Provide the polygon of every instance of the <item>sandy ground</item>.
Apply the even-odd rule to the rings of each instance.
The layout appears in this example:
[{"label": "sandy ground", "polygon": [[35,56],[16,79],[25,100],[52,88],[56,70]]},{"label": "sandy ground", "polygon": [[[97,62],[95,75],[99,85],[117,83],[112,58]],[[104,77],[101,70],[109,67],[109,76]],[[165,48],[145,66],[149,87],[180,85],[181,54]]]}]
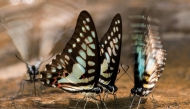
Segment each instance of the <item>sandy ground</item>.
[{"label": "sandy ground", "polygon": [[[2,98],[0,100],[0,104],[1,108],[13,108],[11,109],[17,108],[15,109],[30,108],[35,109],[39,108],[41,109],[46,108],[50,109],[53,108],[62,109],[66,109],[73,108],[78,100],[83,97],[82,95],[78,94],[71,94],[58,89],[46,88],[45,93],[44,91],[41,95],[38,87],[37,92],[37,97],[33,96],[35,95],[30,94],[29,89],[33,88],[33,85],[29,84],[26,86],[22,95],[18,96],[18,98],[12,99],[12,97],[15,97],[19,89],[19,85],[17,84],[19,80],[18,79],[16,80],[12,79],[12,82],[7,80],[6,82],[2,81],[1,83],[7,85],[1,85],[1,94]],[[181,71],[180,67],[170,71],[173,75],[171,76],[166,73],[164,73],[162,79],[161,78],[153,92],[153,99],[151,94],[147,97],[142,99],[139,109],[188,109],[190,106],[190,102],[189,95],[190,91],[189,86],[190,83],[183,74],[179,74],[177,71]],[[126,74],[122,78],[117,81],[116,85],[117,85],[119,89],[117,92],[117,96],[119,104],[121,107],[121,109],[128,109],[131,103],[131,98],[129,97],[130,91],[130,90],[133,86],[133,83]],[[107,100],[105,102],[108,108],[110,109],[114,109],[116,108],[114,103],[113,96],[109,95]],[[86,109],[93,109],[97,108],[95,103],[92,99],[87,105]],[[134,102],[133,107],[134,108],[136,108],[138,101],[139,98],[137,97]],[[84,101],[81,101],[78,108],[82,109],[85,103]],[[130,75],[131,70],[127,71]],[[167,68],[165,72],[168,72]],[[39,84],[37,85],[39,88]]]},{"label": "sandy ground", "polygon": [[[142,98],[139,108],[142,109],[189,109],[190,107],[190,48],[189,44],[190,40],[190,29],[190,20],[189,22],[190,14],[189,12],[190,8],[190,2],[186,0],[181,0],[180,2],[176,0],[170,0],[166,1],[162,0],[158,1],[150,0],[141,1],[125,0],[118,0],[118,2],[112,0],[108,2],[107,0],[103,1],[100,1],[94,2],[93,1],[85,3],[87,5],[80,10],[86,9],[91,13],[97,28],[97,30],[99,37],[103,36],[109,25],[113,16],[117,13],[121,14],[123,21],[123,42],[121,58],[121,63],[125,65],[129,65],[130,69],[128,70],[128,74],[133,78],[133,71],[131,55],[131,46],[130,39],[128,35],[128,15],[134,11],[130,7],[134,8],[145,7],[152,8],[155,14],[160,20],[160,34],[163,45],[167,52],[167,58],[166,65],[165,69],[161,78],[156,85],[155,89],[153,91],[153,99],[151,93],[147,98]],[[18,52],[8,36],[7,35],[5,31],[0,32],[0,62],[0,108],[5,109],[54,109],[52,108],[61,109],[66,109],[73,108],[78,100],[83,96],[79,94],[72,94],[64,92],[58,89],[46,88],[46,91],[41,94],[39,93],[40,89],[37,89],[38,93],[37,98],[28,90],[34,87],[30,84],[26,84],[23,94],[17,98],[13,99],[16,95],[19,89],[19,85],[20,81],[24,78],[24,74],[26,70],[24,63],[19,62],[13,55],[18,54]],[[121,109],[128,109],[131,103],[130,96],[129,98],[130,91],[134,84],[127,75],[125,75],[115,83],[119,89],[117,93],[118,100],[121,107]],[[64,37],[55,46],[54,51],[61,52],[64,46],[63,43],[65,44],[69,39],[72,34],[73,30],[69,30]],[[109,109],[116,109],[112,95],[109,95],[108,99],[105,102]],[[86,109],[95,109],[97,108],[95,103],[92,99],[87,105]],[[138,98],[136,98],[133,105],[134,109],[137,107],[138,102]],[[79,105],[78,109],[82,109],[85,103],[83,100]],[[122,69],[119,75],[123,73]],[[44,65],[42,65],[43,70]],[[75,21],[72,22],[75,24]]]}]

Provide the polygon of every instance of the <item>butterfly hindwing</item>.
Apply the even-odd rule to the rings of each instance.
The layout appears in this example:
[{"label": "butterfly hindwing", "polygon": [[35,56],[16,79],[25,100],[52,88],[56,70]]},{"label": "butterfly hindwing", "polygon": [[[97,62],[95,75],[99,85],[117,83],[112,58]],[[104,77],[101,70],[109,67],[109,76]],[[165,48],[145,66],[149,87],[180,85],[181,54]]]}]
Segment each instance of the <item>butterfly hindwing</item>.
[{"label": "butterfly hindwing", "polygon": [[41,72],[42,76],[42,80],[45,85],[62,88],[63,90],[75,92],[85,90],[92,89],[97,84],[99,76],[100,68],[100,60],[99,45],[95,27],[92,19],[89,13],[85,11],[82,11],[79,16],[77,22],[75,30],[73,35],[63,50],[63,52],[59,54],[55,57],[50,64],[46,65],[46,70]]},{"label": "butterfly hindwing", "polygon": [[114,85],[117,76],[120,59],[120,56],[122,40],[122,22],[120,14],[117,14],[113,19],[111,24],[108,30],[105,35],[104,35],[100,41],[101,60],[101,71],[100,78],[99,80],[100,84],[106,85],[111,84],[109,85]]}]

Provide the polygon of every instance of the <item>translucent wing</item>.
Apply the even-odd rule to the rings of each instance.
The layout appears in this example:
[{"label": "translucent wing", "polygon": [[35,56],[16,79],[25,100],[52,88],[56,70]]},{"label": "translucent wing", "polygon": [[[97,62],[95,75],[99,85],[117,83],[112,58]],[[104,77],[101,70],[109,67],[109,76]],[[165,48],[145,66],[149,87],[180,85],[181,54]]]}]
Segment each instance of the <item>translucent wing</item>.
[{"label": "translucent wing", "polygon": [[70,0],[71,1],[59,0],[54,1],[50,0],[32,0],[31,4],[26,4],[28,3],[22,2],[25,0],[7,0],[7,5],[0,7],[1,21],[0,28],[4,27],[7,33],[11,38],[14,44],[19,52],[21,56],[24,60],[28,61],[33,58],[38,56],[42,57],[46,59],[49,55],[55,44],[61,37],[65,32],[71,25],[74,20],[77,11],[85,4],[85,0],[80,0],[76,1]]},{"label": "translucent wing", "polygon": [[101,72],[99,82],[104,85],[114,85],[117,76],[120,59],[120,56],[122,40],[122,22],[120,14],[117,14],[113,19],[111,24],[108,30],[104,36],[102,38],[100,42],[101,58]]},{"label": "translucent wing", "polygon": [[53,59],[51,63],[47,65],[45,71],[41,71],[42,77],[41,81],[46,85],[49,86],[58,87],[64,90],[71,92],[78,92],[93,89],[97,84],[100,73],[100,61],[99,44],[98,39],[93,21],[89,13],[85,11],[82,11],[79,16],[77,22],[75,30],[73,35],[63,50],[63,52],[57,55],[55,59]]},{"label": "translucent wing", "polygon": [[144,81],[143,86],[145,88],[149,89],[153,89],[156,83],[161,76],[161,72],[162,73],[164,69],[165,63],[166,57],[165,59],[166,51],[162,49],[162,45],[160,40],[159,39],[157,32],[156,31],[158,30],[154,30],[151,26],[150,24],[148,28],[149,31],[148,35],[149,37],[147,38],[146,53],[146,58],[145,65],[146,63],[145,72],[143,76]]},{"label": "translucent wing", "polygon": [[40,33],[38,33],[41,37],[41,41],[39,47],[39,55],[42,57],[47,57],[54,47],[57,42],[62,38],[66,38],[62,36],[65,34],[63,33],[67,32],[67,30],[71,28],[71,24],[75,24],[71,22],[73,22],[78,14],[80,8],[81,8],[86,5],[85,4],[86,0],[76,0],[78,1],[72,0],[58,0],[54,1],[50,0],[51,1],[47,1],[42,10],[42,14],[43,12],[39,25],[41,30]]}]

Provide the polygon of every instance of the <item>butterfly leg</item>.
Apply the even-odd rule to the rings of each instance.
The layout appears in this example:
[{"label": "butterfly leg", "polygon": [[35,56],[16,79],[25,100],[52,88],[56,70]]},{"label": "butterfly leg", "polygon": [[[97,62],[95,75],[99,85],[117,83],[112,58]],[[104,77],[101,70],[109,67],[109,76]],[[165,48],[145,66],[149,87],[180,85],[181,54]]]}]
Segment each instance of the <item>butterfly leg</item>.
[{"label": "butterfly leg", "polygon": [[35,83],[37,82],[33,81],[34,85],[34,93],[36,97],[36,84]]},{"label": "butterfly leg", "polygon": [[115,93],[113,94],[116,107],[119,108],[121,107],[118,102],[116,94]]},{"label": "butterfly leg", "polygon": [[45,90],[45,88],[41,81],[39,79],[40,85],[40,96],[43,92],[47,92]]},{"label": "butterfly leg", "polygon": [[40,82],[39,83],[39,88],[40,92],[39,90],[39,96],[41,96],[44,88],[44,90],[45,90],[44,86],[40,80],[38,79],[37,79],[33,81],[34,83],[33,82],[34,87],[33,90],[36,97],[37,94],[36,83]]},{"label": "butterfly leg", "polygon": [[95,100],[96,104],[98,109],[100,109],[99,105],[98,104],[98,100]]},{"label": "butterfly leg", "polygon": [[129,96],[129,97],[132,103],[131,92]]},{"label": "butterfly leg", "polygon": [[139,101],[137,107],[137,109],[138,109],[138,108],[140,104],[142,96],[141,98],[140,96]]},{"label": "butterfly leg", "polygon": [[103,109],[103,104],[106,108],[107,109],[108,109],[104,101],[102,101],[100,94],[99,96],[100,100],[99,100],[94,97],[94,99],[100,101],[101,103],[102,109]]},{"label": "butterfly leg", "polygon": [[[90,97],[94,100],[95,100],[96,104],[98,109],[100,108],[97,101],[100,101],[101,103],[102,100],[99,100],[94,97]],[[103,108],[102,102],[101,104],[102,108]],[[99,98],[101,99],[101,97]],[[99,94],[99,96],[100,96],[100,95]]]},{"label": "butterfly leg", "polygon": [[85,109],[88,102],[90,98],[87,97],[84,107],[84,109]]},{"label": "butterfly leg", "polygon": [[[29,91],[32,97],[33,95],[36,96],[36,91],[35,93],[36,89],[35,84],[36,86],[35,81],[28,81],[31,87],[30,87]],[[32,88],[32,86],[33,86],[33,87]]]},{"label": "butterfly leg", "polygon": [[153,91],[152,94],[152,100],[155,101],[153,94]]},{"label": "butterfly leg", "polygon": [[16,96],[19,96],[17,95],[22,94],[24,87],[24,85],[26,81],[24,80],[22,80],[20,84],[20,88]]},{"label": "butterfly leg", "polygon": [[[153,92],[151,97],[149,97],[152,103],[153,105],[155,100],[153,97]],[[154,109],[154,104],[153,107]]]},{"label": "butterfly leg", "polygon": [[104,93],[103,102],[106,97],[107,100],[108,96],[108,95],[107,91],[105,92]]},{"label": "butterfly leg", "polygon": [[[103,105],[104,99],[104,97],[102,102],[102,100],[100,94],[99,96],[100,100],[97,101],[100,101],[102,109],[103,109]],[[104,92],[104,94],[105,94],[105,93]]]},{"label": "butterfly leg", "polygon": [[132,105],[136,96],[134,96],[131,102],[131,104],[129,108],[130,109],[132,108]]},{"label": "butterfly leg", "polygon": [[36,82],[40,82],[40,86],[39,87],[40,91],[39,92],[39,96],[43,95],[42,94],[42,84],[39,80]]},{"label": "butterfly leg", "polygon": [[83,98],[78,100],[76,104],[74,109],[76,109],[78,107],[78,103],[82,100],[83,100],[87,97],[83,97]]}]

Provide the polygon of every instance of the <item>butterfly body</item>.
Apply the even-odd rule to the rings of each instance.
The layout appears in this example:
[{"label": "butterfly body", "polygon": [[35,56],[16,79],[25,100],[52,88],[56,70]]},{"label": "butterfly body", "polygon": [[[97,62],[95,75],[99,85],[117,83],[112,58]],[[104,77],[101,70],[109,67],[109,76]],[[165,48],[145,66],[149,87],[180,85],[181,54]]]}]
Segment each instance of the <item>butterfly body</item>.
[{"label": "butterfly body", "polygon": [[[36,88],[36,82],[39,82],[39,78],[37,78],[39,75],[39,68],[42,62],[40,61],[42,60],[37,61],[35,65],[31,65],[28,63],[22,60],[16,55],[17,58],[21,61],[25,63],[27,68],[26,79],[23,79],[20,84],[20,89],[18,93],[16,94],[18,95],[22,93],[24,89],[25,83],[29,83],[32,84],[33,82],[34,87],[33,85],[34,89],[32,90],[31,88],[30,91],[32,91],[35,95],[36,97],[36,91],[37,93]],[[40,84],[41,89],[42,87],[42,85]]]},{"label": "butterfly body", "polygon": [[101,86],[102,86],[104,91],[107,93],[111,94],[115,94],[116,91],[117,93],[118,88],[114,85],[115,86],[111,85],[105,85],[101,84]]},{"label": "butterfly body", "polygon": [[31,65],[27,64],[26,67],[27,65],[27,71],[26,80],[28,81],[32,81],[30,82],[38,80],[37,79],[38,74],[39,76],[39,69],[41,62],[42,61],[40,61],[35,64],[37,65]]},{"label": "butterfly body", "polygon": [[92,97],[95,97],[99,95],[99,94],[103,92],[103,91],[102,87],[94,87],[93,89],[84,91],[80,93],[86,97],[90,97],[88,98]]}]

